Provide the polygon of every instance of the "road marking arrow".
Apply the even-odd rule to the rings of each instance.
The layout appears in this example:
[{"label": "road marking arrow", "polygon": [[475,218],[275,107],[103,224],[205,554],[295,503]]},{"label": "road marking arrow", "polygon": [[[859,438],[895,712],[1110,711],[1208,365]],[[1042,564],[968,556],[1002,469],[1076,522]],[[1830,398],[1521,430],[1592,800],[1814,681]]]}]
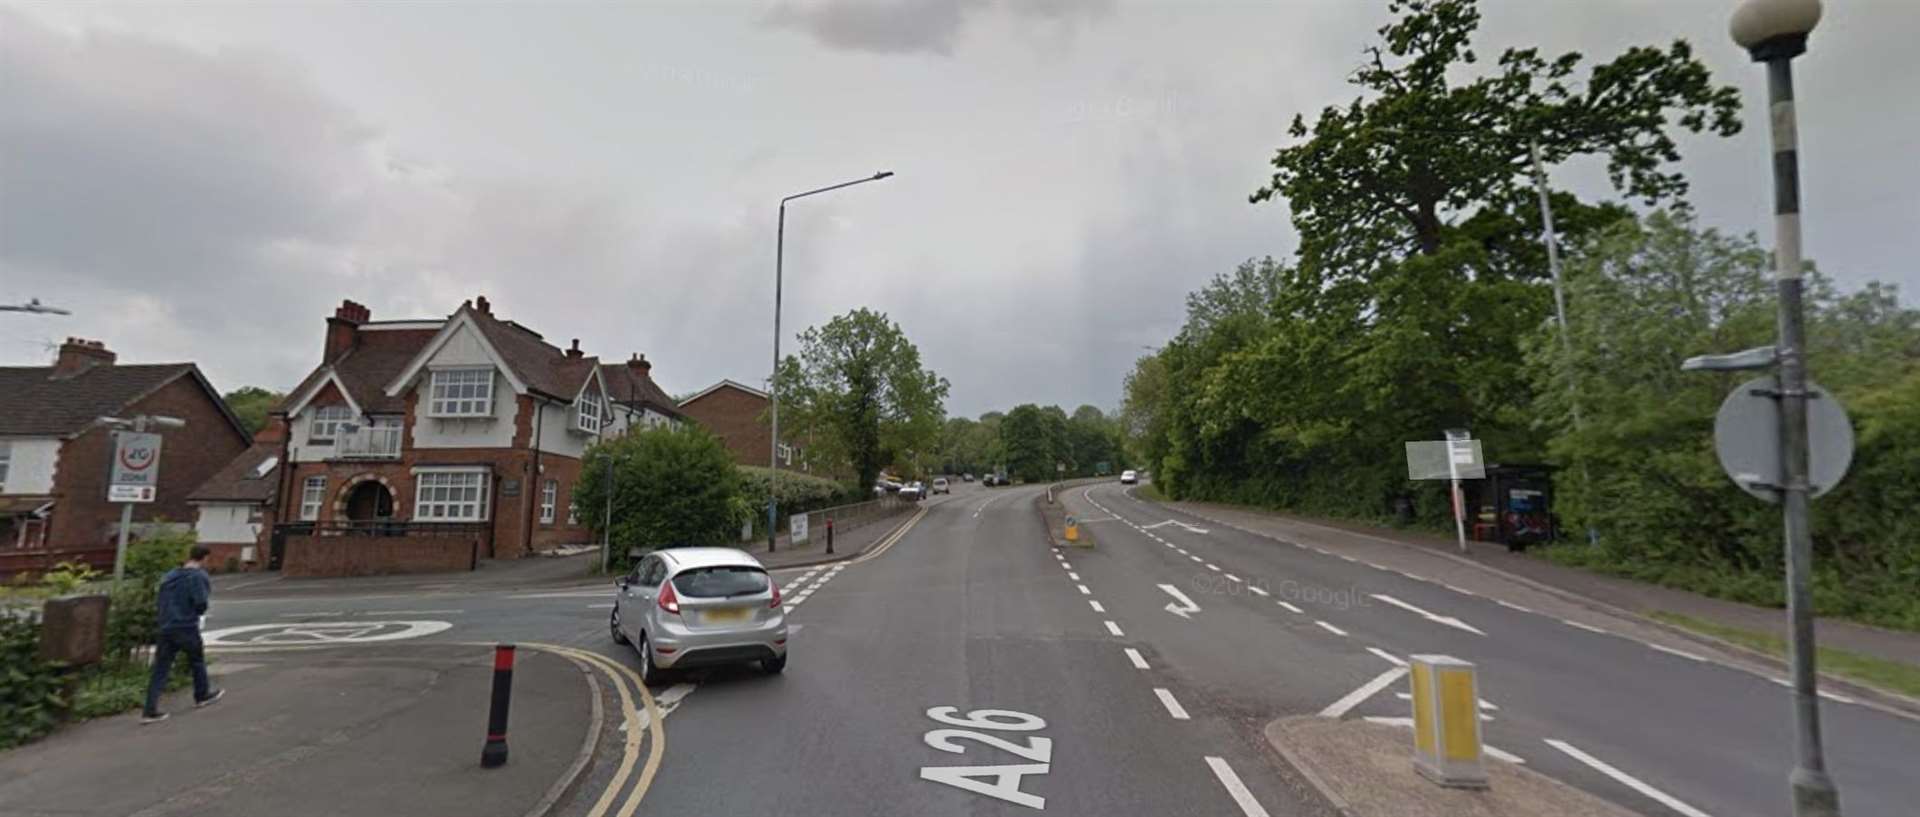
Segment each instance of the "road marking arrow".
[{"label": "road marking arrow", "polygon": [[1433,622],[1470,632],[1479,635],[1486,636],[1484,632],[1455,618],[1440,616],[1390,596],[1379,594],[1369,594],[1374,598],[1386,603],[1406,610]]},{"label": "road marking arrow", "polygon": [[1190,619],[1190,613],[1199,612],[1201,608],[1174,586],[1169,584],[1161,584],[1157,586],[1175,599],[1175,603],[1169,603],[1164,609],[1184,619]]},{"label": "road marking arrow", "polygon": [[1209,533],[1208,529],[1199,527],[1177,520],[1168,519],[1162,522],[1144,526],[1140,526],[1140,530],[1152,530],[1171,525],[1178,526],[1191,533],[1204,535]]}]

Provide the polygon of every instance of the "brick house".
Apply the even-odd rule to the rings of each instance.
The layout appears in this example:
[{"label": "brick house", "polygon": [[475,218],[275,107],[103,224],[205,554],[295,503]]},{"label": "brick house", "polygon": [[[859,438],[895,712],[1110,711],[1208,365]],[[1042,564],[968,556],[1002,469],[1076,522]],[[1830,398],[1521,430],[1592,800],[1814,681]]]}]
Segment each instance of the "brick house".
[{"label": "brick house", "polygon": [[280,429],[277,455],[257,450],[222,476],[238,481],[208,485],[201,498],[228,514],[222,523],[232,526],[233,504],[250,502],[265,486],[242,484],[250,466],[256,472],[272,457],[274,483],[262,506],[259,550],[265,566],[301,576],[469,569],[481,558],[518,558],[545,547],[590,541],[589,527],[571,511],[584,450],[603,436],[681,420],[683,415],[650,378],[650,363],[641,355],[613,364],[583,354],[577,340],[562,350],[526,326],[494,316],[486,298],[480,296],[443,319],[374,322],[367,307],[346,300],[327,321],[321,362],[273,412]]},{"label": "brick house", "polygon": [[[771,434],[769,413],[771,396],[766,392],[729,379],[724,379],[679,402],[679,409],[686,416],[712,432],[722,440],[737,464],[764,467],[769,465]],[[799,467],[803,471],[811,470],[804,456],[805,445],[795,445],[793,436],[785,435],[787,444],[781,450],[781,468]]]},{"label": "brick house", "polygon": [[199,369],[192,363],[122,365],[101,342],[69,338],[60,348],[52,367],[0,367],[0,575],[23,571],[39,571],[63,561],[83,561],[103,570],[112,567],[121,507],[106,498],[109,463],[114,447],[113,431],[94,422],[99,417],[168,416],[187,421],[183,428],[158,430],[163,442],[156,502],[132,504],[135,536],[163,523],[189,524],[195,516],[187,497],[192,490],[247,447],[246,431]]}]

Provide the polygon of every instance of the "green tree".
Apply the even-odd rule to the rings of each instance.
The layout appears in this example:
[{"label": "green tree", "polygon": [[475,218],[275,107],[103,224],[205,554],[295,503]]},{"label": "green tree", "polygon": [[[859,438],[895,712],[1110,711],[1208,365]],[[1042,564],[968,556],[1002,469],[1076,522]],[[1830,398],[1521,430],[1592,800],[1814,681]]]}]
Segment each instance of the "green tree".
[{"label": "green tree", "polygon": [[283,394],[255,386],[245,386],[225,394],[223,398],[229,408],[240,421],[249,434],[256,433],[264,426],[273,407],[284,398]]},{"label": "green tree", "polygon": [[[725,544],[737,538],[742,520],[753,511],[742,490],[742,478],[723,443],[705,429],[689,424],[634,431],[622,436],[603,439],[586,451],[574,500],[580,508],[605,508],[611,492],[612,520],[610,537],[616,562],[624,565],[630,548],[650,550],[668,546]],[[596,512],[583,514],[598,535],[603,533],[603,514]],[[609,459],[612,473],[608,482]]]},{"label": "green tree", "polygon": [[870,486],[889,463],[934,453],[938,447],[949,383],[922,366],[918,350],[885,314],[862,308],[831,320],[825,326],[810,328],[799,336],[802,352],[783,361],[779,373],[784,412],[790,411],[797,428],[807,429],[817,451],[849,464],[860,486]]},{"label": "green tree", "polygon": [[1000,435],[1005,454],[1005,465],[1010,476],[1032,482],[1049,479],[1053,476],[1056,453],[1050,419],[1046,411],[1034,404],[1022,404],[1009,411],[1000,426]]}]

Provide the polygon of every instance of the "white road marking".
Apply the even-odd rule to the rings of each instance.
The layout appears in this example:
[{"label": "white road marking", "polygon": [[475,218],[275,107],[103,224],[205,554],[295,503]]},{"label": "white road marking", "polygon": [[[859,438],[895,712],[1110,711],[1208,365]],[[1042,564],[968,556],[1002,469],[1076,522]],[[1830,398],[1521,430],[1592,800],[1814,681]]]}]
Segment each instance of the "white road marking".
[{"label": "white road marking", "polygon": [[1337,557],[1345,561],[1352,562],[1357,562],[1358,560],[1351,556],[1343,554],[1339,554]]},{"label": "white road marking", "polygon": [[1223,574],[1225,578],[1233,582],[1238,583],[1242,581],[1240,578],[1233,574],[1227,573],[1229,574]]},{"label": "white road marking", "polygon": [[1242,810],[1245,817],[1269,817],[1268,813],[1259,803],[1224,759],[1208,755],[1205,760],[1216,776]]},{"label": "white road marking", "polygon": [[1297,614],[1304,614],[1304,611],[1300,608],[1292,604],[1285,601],[1278,601],[1277,604],[1291,612]]},{"label": "white road marking", "polygon": [[1707,658],[1695,654],[1653,643],[1646,644],[1654,650],[1699,662],[1705,662]]},{"label": "white road marking", "polygon": [[1333,625],[1322,620],[1316,620],[1315,623],[1324,629],[1336,635],[1347,637],[1348,633]]},{"label": "white road marking", "polygon": [[1492,746],[1483,744],[1482,748],[1487,756],[1512,764],[1519,765],[1525,765],[1526,761],[1518,756]]},{"label": "white road marking", "polygon": [[1222,570],[1218,566],[1211,563],[1206,563],[1205,565],[1207,568],[1216,572],[1220,572]]},{"label": "white road marking", "polygon": [[1191,618],[1189,614],[1199,612],[1201,608],[1175,586],[1170,584],[1159,584],[1158,587],[1173,597],[1175,601],[1166,605],[1164,609],[1173,614],[1185,619]]},{"label": "white road marking", "polygon": [[1149,666],[1141,654],[1135,648],[1125,648],[1124,651],[1133,665],[1138,669],[1144,670],[1149,669]]},{"label": "white road marking", "polygon": [[1103,623],[1112,636],[1123,637],[1124,635],[1121,629],[1114,621],[1106,620]]},{"label": "white road marking", "polygon": [[1407,663],[1393,654],[1376,647],[1367,647],[1368,651],[1396,666],[1403,667],[1407,666]]},{"label": "white road marking", "polygon": [[1087,586],[1083,584],[1079,584],[1077,587],[1078,591],[1085,595],[1090,595],[1090,590]]},{"label": "white road marking", "polygon": [[1567,619],[1562,619],[1562,623],[1576,628],[1595,633],[1604,634],[1609,634],[1608,631],[1601,628]]},{"label": "white road marking", "polygon": [[1409,728],[1412,728],[1414,724],[1414,719],[1410,717],[1364,716],[1363,720],[1367,722],[1376,724]]},{"label": "white road marking", "polygon": [[1711,817],[1707,813],[1679,800],[1561,740],[1545,739],[1547,744],[1609,777],[1687,817]]},{"label": "white road marking", "polygon": [[1496,598],[1495,603],[1507,608],[1526,613],[1535,612],[1527,607]]},{"label": "white road marking", "polygon": [[612,609],[615,605],[611,603],[605,603],[603,604],[596,604],[586,605],[586,609]]},{"label": "white road marking", "polygon": [[1191,717],[1166,688],[1154,688],[1154,692],[1168,712],[1175,720],[1187,720]]},{"label": "white road marking", "polygon": [[1321,717],[1337,719],[1407,674],[1408,670],[1405,666],[1396,666],[1357,688],[1328,706],[1319,713]]},{"label": "white road marking", "polygon": [[1484,632],[1453,617],[1440,616],[1388,595],[1380,594],[1370,594],[1371,597],[1413,613],[1430,621],[1484,636]]},{"label": "white road marking", "polygon": [[356,615],[366,615],[370,616],[379,615],[409,615],[432,614],[459,614],[464,610],[454,609],[434,609],[432,610],[403,610],[369,611],[358,613]]},{"label": "white road marking", "polygon": [[1183,548],[1175,548],[1177,553],[1184,555],[1190,555],[1188,551]]},{"label": "white road marking", "polygon": [[1095,613],[1104,613],[1105,611],[1104,607],[1096,600],[1089,600],[1090,606]]},{"label": "white road marking", "polygon": [[1189,555],[1189,558],[1194,562],[1199,563],[1203,563],[1204,561],[1202,558],[1196,555]]},{"label": "white road marking", "polygon": [[[1817,695],[1822,698],[1845,704],[1853,704],[1857,702],[1852,698],[1823,690],[1817,690]],[[1777,685],[1791,689],[1794,685],[1785,678],[1769,678],[1770,681]]]},{"label": "white road marking", "polygon": [[1070,570],[1072,569],[1072,565],[1068,562],[1062,560],[1061,563],[1062,566]]},{"label": "white road marking", "polygon": [[1249,586],[1249,591],[1266,598],[1269,595],[1268,591],[1256,586]]},{"label": "white road marking", "polygon": [[1080,581],[1080,577],[1077,573],[1073,571],[1069,571],[1068,574],[1069,579],[1076,582]]},{"label": "white road marking", "polygon": [[1442,586],[1449,590],[1466,595],[1473,596],[1478,596],[1479,594],[1473,591],[1462,588],[1451,584],[1443,583]]}]

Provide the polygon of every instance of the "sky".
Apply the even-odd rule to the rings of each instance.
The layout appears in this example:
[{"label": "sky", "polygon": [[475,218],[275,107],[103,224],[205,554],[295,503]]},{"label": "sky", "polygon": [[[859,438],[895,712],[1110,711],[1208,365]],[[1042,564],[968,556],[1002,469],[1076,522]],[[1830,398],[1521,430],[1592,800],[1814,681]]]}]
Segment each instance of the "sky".
[{"label": "sky", "polygon": [[[376,320],[443,316],[482,294],[498,314],[609,359],[644,352],[669,393],[690,393],[723,378],[762,383],[771,363],[776,214],[782,196],[891,169],[897,176],[790,204],[785,231],[784,353],[801,330],[862,306],[888,313],[951,386],[949,414],[970,416],[1024,402],[1114,408],[1134,359],[1178,331],[1186,294],[1250,257],[1288,255],[1298,246],[1284,203],[1249,204],[1292,117],[1355,97],[1345,78],[1387,17],[1386,0],[1022,0],[708,0],[704,2],[0,3],[0,304],[36,299],[74,311],[69,317],[0,313],[0,365],[44,365],[65,336],[101,339],[126,362],[197,361],[218,388],[288,388],[319,362],[324,320],[344,298],[369,305]],[[1833,0],[1797,69],[1807,252],[1846,289],[1877,279],[1920,293],[1920,96],[1911,89],[1920,5],[1909,0]],[[1688,39],[1719,81],[1742,90],[1747,128],[1737,137],[1681,140],[1694,205],[1706,225],[1767,236],[1771,207],[1763,74],[1725,35],[1732,3],[1719,0],[1482,0],[1481,52],[1528,44],[1605,59],[1630,46]],[[1598,166],[1555,167],[1553,183],[1591,197],[1609,193]]]}]

